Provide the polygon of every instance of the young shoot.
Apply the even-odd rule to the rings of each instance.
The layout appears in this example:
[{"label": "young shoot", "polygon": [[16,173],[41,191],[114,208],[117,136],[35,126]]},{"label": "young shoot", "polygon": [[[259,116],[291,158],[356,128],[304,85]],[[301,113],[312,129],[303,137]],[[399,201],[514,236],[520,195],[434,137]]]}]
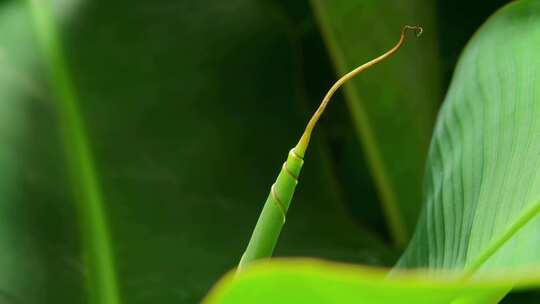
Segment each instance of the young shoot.
[{"label": "young shoot", "polygon": [[237,272],[242,271],[246,265],[253,261],[258,259],[271,257],[278,238],[286,218],[286,214],[293,196],[304,161],[303,161],[313,130],[335,92],[346,82],[364,70],[375,65],[389,57],[397,51],[406,40],[406,33],[409,31],[414,31],[418,37],[422,34],[423,30],[420,26],[409,26],[407,25],[402,28],[399,40],[395,46],[380,56],[356,68],[336,81],[326,94],[318,108],[309,121],[299,141],[295,147],[289,151],[287,159],[284,163],[275,183],[271,186],[270,191],[254,230],[246,250],[243,255],[238,267]]}]

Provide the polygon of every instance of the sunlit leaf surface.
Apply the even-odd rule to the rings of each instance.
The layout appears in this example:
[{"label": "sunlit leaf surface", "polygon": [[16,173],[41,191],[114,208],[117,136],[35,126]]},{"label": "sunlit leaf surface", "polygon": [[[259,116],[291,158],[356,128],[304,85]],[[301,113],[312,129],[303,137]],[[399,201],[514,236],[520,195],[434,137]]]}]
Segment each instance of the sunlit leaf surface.
[{"label": "sunlit leaf surface", "polygon": [[488,21],[475,35],[466,48],[459,62],[436,126],[430,151],[425,180],[425,207],[414,238],[398,266],[403,267],[455,268],[470,271],[480,269],[489,270],[500,267],[527,265],[540,262],[540,250],[536,250],[540,240],[540,218],[536,216],[540,208],[540,92],[540,58],[536,49],[540,42],[540,2],[527,0],[510,3]]}]

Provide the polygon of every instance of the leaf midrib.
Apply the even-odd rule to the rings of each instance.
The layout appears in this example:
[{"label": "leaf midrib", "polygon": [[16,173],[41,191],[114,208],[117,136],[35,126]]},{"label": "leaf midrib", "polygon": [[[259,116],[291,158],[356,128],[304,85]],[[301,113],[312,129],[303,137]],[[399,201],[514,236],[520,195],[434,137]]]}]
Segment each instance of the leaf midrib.
[{"label": "leaf midrib", "polygon": [[530,207],[523,211],[519,217],[511,224],[508,227],[502,235],[498,238],[492,241],[488,247],[484,250],[470,263],[466,264],[462,278],[469,278],[492,256],[508,241],[522,228],[531,220],[540,213],[540,199],[533,204],[530,204]]}]

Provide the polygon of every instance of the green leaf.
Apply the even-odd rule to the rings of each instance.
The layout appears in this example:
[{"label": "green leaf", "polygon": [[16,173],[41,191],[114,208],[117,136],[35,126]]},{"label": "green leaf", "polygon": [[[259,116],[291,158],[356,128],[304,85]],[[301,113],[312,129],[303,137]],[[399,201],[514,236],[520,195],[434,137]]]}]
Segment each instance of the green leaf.
[{"label": "green leaf", "polygon": [[[494,303],[485,300],[495,301],[501,298],[507,288],[508,281],[512,278],[516,288],[521,289],[540,284],[537,268],[511,277],[499,275],[493,275],[466,282],[454,279],[456,274],[436,275],[420,271],[397,275],[389,278],[383,269],[339,264],[307,259],[289,260],[278,260],[256,263],[239,275],[229,274],[216,285],[204,302],[208,304],[249,303],[292,303],[363,303],[367,304],[396,303],[456,304],[460,303]],[[471,302],[463,302],[463,296],[477,301]]]},{"label": "green leaf", "polygon": [[[540,287],[538,272],[540,253],[536,247],[540,237],[540,153],[540,60],[536,46],[540,45],[540,2],[532,0],[515,1],[502,9],[486,22],[473,38],[462,55],[436,126],[428,160],[425,189],[425,204],[422,217],[410,246],[391,275],[384,272],[377,273],[350,265],[329,265],[325,263],[305,261],[277,261],[259,265],[248,273],[224,279],[209,296],[208,303],[237,303],[266,302],[295,303],[299,302],[324,303],[497,303],[511,288]],[[419,268],[423,271],[402,268]]]},{"label": "green leaf", "polygon": [[[436,109],[440,97],[439,76],[433,1],[425,0],[408,1],[406,6],[401,0],[383,1],[311,0],[322,32],[338,73],[343,74],[392,46],[399,36],[399,29],[406,24],[424,26],[425,31],[420,40],[410,39],[398,54],[376,68],[354,79],[344,87],[344,93],[357,135],[362,142],[370,170],[376,184],[383,207],[390,234],[398,244],[405,245],[411,236],[416,223],[421,202],[421,181]],[[365,195],[361,193],[355,198],[361,200]]]},{"label": "green leaf", "polygon": [[[145,1],[54,1],[55,23],[78,100],[103,196],[104,212],[108,222],[121,300],[125,303],[196,303],[220,275],[238,263],[272,180],[282,161],[282,153],[295,143],[306,121],[294,109],[297,87],[294,77],[294,56],[287,28],[277,16],[266,13],[276,9],[272,2],[234,1],[170,1],[156,3]],[[84,303],[95,290],[85,291],[91,265],[84,262],[85,250],[81,243],[82,215],[77,213],[62,143],[58,109],[46,68],[49,63],[39,54],[29,9],[23,1],[2,1],[0,5],[0,237],[0,303],[4,298],[16,303]],[[332,186],[331,164],[321,148],[310,151],[305,160],[311,164],[305,171],[276,252],[278,256],[311,255],[354,262],[388,263],[390,251],[375,238],[362,230],[349,218]]]},{"label": "green leaf", "polygon": [[540,42],[540,1],[523,0],[511,3],[490,18],[473,37],[460,59],[436,126],[428,160],[425,182],[425,207],[413,240],[399,263],[399,267],[412,267],[465,269],[467,275],[502,268],[511,269],[540,262],[540,252],[533,247],[540,241],[540,219],[537,215],[540,210],[540,119],[540,58],[536,49]]}]

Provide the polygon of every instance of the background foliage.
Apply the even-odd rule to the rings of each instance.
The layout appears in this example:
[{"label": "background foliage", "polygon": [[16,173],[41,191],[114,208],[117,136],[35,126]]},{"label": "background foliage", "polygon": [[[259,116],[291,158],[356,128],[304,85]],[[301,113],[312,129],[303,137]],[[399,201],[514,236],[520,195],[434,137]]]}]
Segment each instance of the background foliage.
[{"label": "background foliage", "polygon": [[[310,113],[337,75],[392,46],[403,23],[423,23],[426,36],[405,46],[403,53],[364,75],[345,89],[343,100],[335,99],[318,131],[314,148],[308,154],[300,185],[276,251],[276,256],[307,256],[374,265],[392,265],[403,250],[401,245],[410,237],[420,206],[420,182],[434,119],[461,49],[479,25],[505,1],[406,1],[348,1],[208,0],[204,1],[109,1],[57,0],[52,5],[67,60],[80,101],[103,191],[122,297],[125,303],[191,303],[201,299],[213,283],[225,272],[235,266],[245,246],[269,188],[286,152],[296,141]],[[0,299],[12,303],[84,303],[85,269],[81,261],[80,234],[59,133],[57,111],[25,1],[5,0],[0,1],[0,243]],[[372,122],[366,131],[362,114]],[[407,175],[407,184],[396,183]],[[378,156],[385,168],[376,165]],[[390,216],[392,208],[400,219]],[[520,302],[529,295],[518,294]]]}]

